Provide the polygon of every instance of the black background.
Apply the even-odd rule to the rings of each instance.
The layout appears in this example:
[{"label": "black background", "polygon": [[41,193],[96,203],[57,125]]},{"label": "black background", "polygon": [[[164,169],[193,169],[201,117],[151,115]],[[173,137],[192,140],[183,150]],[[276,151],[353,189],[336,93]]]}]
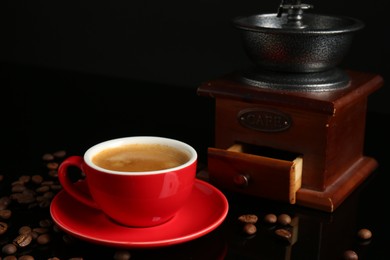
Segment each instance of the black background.
[{"label": "black background", "polygon": [[[235,16],[263,13],[275,13],[281,1],[257,1],[253,0],[235,1],[230,0],[164,1],[151,0],[135,1],[50,1],[23,1],[2,1],[1,16],[4,21],[0,24],[3,47],[1,50],[0,61],[94,74],[161,83],[169,86],[196,87],[202,82],[221,75],[247,66],[249,62],[242,48],[238,33],[230,22]],[[369,110],[388,113],[390,109],[385,103],[389,93],[386,83],[389,71],[388,64],[389,50],[387,18],[387,11],[384,0],[362,1],[347,0],[343,1],[331,0],[325,1],[314,0],[302,2],[314,5],[311,13],[348,16],[359,19],[365,23],[365,28],[356,33],[350,52],[339,67],[381,74],[385,79],[385,86],[370,97]],[[128,89],[133,92],[139,87],[135,84],[128,85]]]}]

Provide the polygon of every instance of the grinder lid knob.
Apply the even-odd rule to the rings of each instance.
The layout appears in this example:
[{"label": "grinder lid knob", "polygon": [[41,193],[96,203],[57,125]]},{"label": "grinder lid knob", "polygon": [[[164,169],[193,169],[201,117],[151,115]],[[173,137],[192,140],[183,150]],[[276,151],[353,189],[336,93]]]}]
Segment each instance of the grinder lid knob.
[{"label": "grinder lid knob", "polygon": [[314,8],[312,7],[314,6],[307,4],[303,3],[302,4],[300,0],[282,0],[281,4],[279,6],[277,14],[277,17],[281,17],[283,12],[287,10],[287,23],[282,25],[284,26],[283,27],[295,28],[300,29],[305,28],[307,25],[302,24],[303,10]]}]

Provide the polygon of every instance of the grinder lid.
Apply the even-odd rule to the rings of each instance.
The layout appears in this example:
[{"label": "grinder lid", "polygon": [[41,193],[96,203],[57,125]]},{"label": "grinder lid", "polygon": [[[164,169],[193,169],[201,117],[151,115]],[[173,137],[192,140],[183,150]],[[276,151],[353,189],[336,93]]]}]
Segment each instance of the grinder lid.
[{"label": "grinder lid", "polygon": [[[345,16],[334,16],[303,13],[304,10],[312,8],[311,5],[304,4],[299,0],[283,0],[275,14],[259,14],[238,17],[233,20],[234,26],[240,30],[243,45],[248,57],[256,64],[256,69],[244,74],[244,81],[253,85],[282,89],[319,91],[330,90],[346,87],[349,82],[348,76],[336,68],[349,50],[354,32],[363,28],[364,24],[360,20]],[[307,81],[307,77],[312,80]],[[286,80],[277,80],[282,78]]]}]

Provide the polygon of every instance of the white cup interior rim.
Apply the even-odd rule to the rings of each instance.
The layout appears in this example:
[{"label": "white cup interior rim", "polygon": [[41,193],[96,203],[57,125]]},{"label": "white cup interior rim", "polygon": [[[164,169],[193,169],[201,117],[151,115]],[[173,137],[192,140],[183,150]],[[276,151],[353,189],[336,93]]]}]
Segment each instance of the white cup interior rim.
[{"label": "white cup interior rim", "polygon": [[[97,144],[89,148],[84,154],[84,160],[90,167],[100,171],[112,174],[125,175],[143,175],[162,174],[164,173],[182,169],[192,164],[196,161],[197,157],[197,153],[195,149],[191,146],[181,141],[174,139],[164,137],[152,136],[133,136],[131,137],[125,137],[108,140]],[[123,145],[130,144],[136,144],[134,143],[152,144],[156,144],[167,145],[172,147],[177,148],[185,152],[189,156],[189,160],[185,163],[176,167],[167,169],[151,171],[137,172],[128,172],[109,170],[95,165],[92,161],[93,156],[104,149],[116,147]]]}]

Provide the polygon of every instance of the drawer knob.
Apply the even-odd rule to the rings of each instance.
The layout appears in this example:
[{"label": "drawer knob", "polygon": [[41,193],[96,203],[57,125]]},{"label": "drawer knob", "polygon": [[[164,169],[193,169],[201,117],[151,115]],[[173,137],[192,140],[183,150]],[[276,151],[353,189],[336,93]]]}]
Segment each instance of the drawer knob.
[{"label": "drawer knob", "polygon": [[249,175],[241,174],[239,174],[235,176],[233,180],[235,184],[239,187],[243,188],[248,186],[249,182]]}]

